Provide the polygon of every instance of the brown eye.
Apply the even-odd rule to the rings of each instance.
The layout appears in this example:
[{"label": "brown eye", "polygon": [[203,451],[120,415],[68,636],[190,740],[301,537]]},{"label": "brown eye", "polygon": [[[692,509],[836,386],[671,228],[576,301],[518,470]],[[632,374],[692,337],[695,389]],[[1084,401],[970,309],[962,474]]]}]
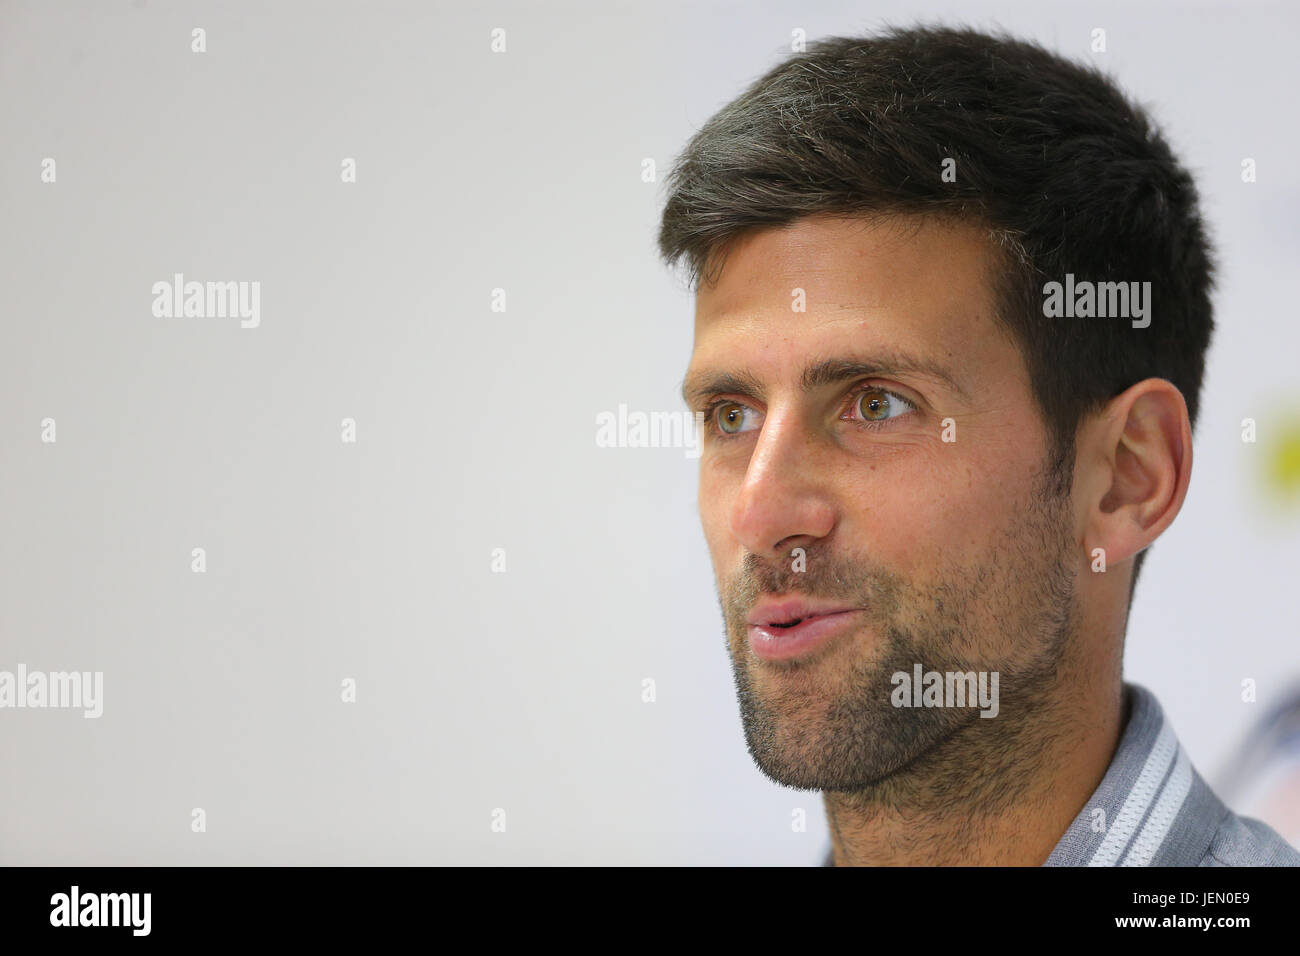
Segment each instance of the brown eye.
[{"label": "brown eye", "polygon": [[863,391],[858,400],[858,408],[864,420],[871,421],[880,421],[888,419],[890,415],[891,402],[889,393],[879,388],[870,388]]},{"label": "brown eye", "polygon": [[716,413],[719,429],[726,434],[736,434],[743,430],[745,407],[736,403],[726,403],[719,406]]}]

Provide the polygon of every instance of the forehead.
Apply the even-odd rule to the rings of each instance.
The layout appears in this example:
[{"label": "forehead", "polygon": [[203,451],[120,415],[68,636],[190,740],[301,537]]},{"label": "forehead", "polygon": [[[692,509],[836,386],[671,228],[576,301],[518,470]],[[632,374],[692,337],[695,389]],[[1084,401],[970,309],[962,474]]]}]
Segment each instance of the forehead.
[{"label": "forehead", "polygon": [[866,349],[900,351],[951,360],[964,365],[1019,356],[994,319],[995,304],[991,282],[1000,261],[985,231],[973,225],[907,216],[878,217],[871,219],[818,216],[799,220],[789,226],[752,232],[732,243],[713,285],[702,284],[696,296],[694,364],[735,359],[738,349],[751,362],[814,351],[830,354]]}]

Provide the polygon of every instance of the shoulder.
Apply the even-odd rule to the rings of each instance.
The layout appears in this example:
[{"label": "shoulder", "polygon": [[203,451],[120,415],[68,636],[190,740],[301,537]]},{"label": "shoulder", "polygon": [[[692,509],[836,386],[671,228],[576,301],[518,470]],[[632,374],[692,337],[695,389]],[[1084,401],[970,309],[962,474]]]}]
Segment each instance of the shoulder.
[{"label": "shoulder", "polygon": [[1300,853],[1268,825],[1257,819],[1238,815],[1228,810],[1221,822],[1201,863],[1202,866],[1300,866]]},{"label": "shoulder", "polygon": [[1125,684],[1127,717],[1117,749],[1101,782],[1045,862],[1051,866],[1300,866],[1300,853],[1270,826],[1259,820],[1236,814],[1220,799],[1193,766],[1154,695],[1138,684]]}]

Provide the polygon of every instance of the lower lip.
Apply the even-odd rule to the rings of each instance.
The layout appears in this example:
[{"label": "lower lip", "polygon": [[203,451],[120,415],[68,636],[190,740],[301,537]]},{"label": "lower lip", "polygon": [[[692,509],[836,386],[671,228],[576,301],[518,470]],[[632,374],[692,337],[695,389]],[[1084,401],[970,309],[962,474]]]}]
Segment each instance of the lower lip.
[{"label": "lower lip", "polygon": [[805,619],[794,627],[785,628],[750,625],[748,629],[750,647],[756,656],[765,660],[787,660],[805,655],[822,646],[852,627],[861,611],[856,609],[832,614],[820,615]]}]

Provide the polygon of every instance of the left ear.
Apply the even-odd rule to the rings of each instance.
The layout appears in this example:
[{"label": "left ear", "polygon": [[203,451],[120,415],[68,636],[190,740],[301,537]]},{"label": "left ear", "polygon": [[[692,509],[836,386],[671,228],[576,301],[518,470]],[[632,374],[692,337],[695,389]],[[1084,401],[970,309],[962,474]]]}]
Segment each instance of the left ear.
[{"label": "left ear", "polygon": [[1098,547],[1104,548],[1108,565],[1133,557],[1152,543],[1172,522],[1181,509],[1189,485],[1192,462],[1191,427],[1184,398],[1176,386],[1164,379],[1152,378],[1141,381],[1114,398],[1078,432],[1075,485],[1085,496],[1077,500],[1084,534],[1085,554]]}]

